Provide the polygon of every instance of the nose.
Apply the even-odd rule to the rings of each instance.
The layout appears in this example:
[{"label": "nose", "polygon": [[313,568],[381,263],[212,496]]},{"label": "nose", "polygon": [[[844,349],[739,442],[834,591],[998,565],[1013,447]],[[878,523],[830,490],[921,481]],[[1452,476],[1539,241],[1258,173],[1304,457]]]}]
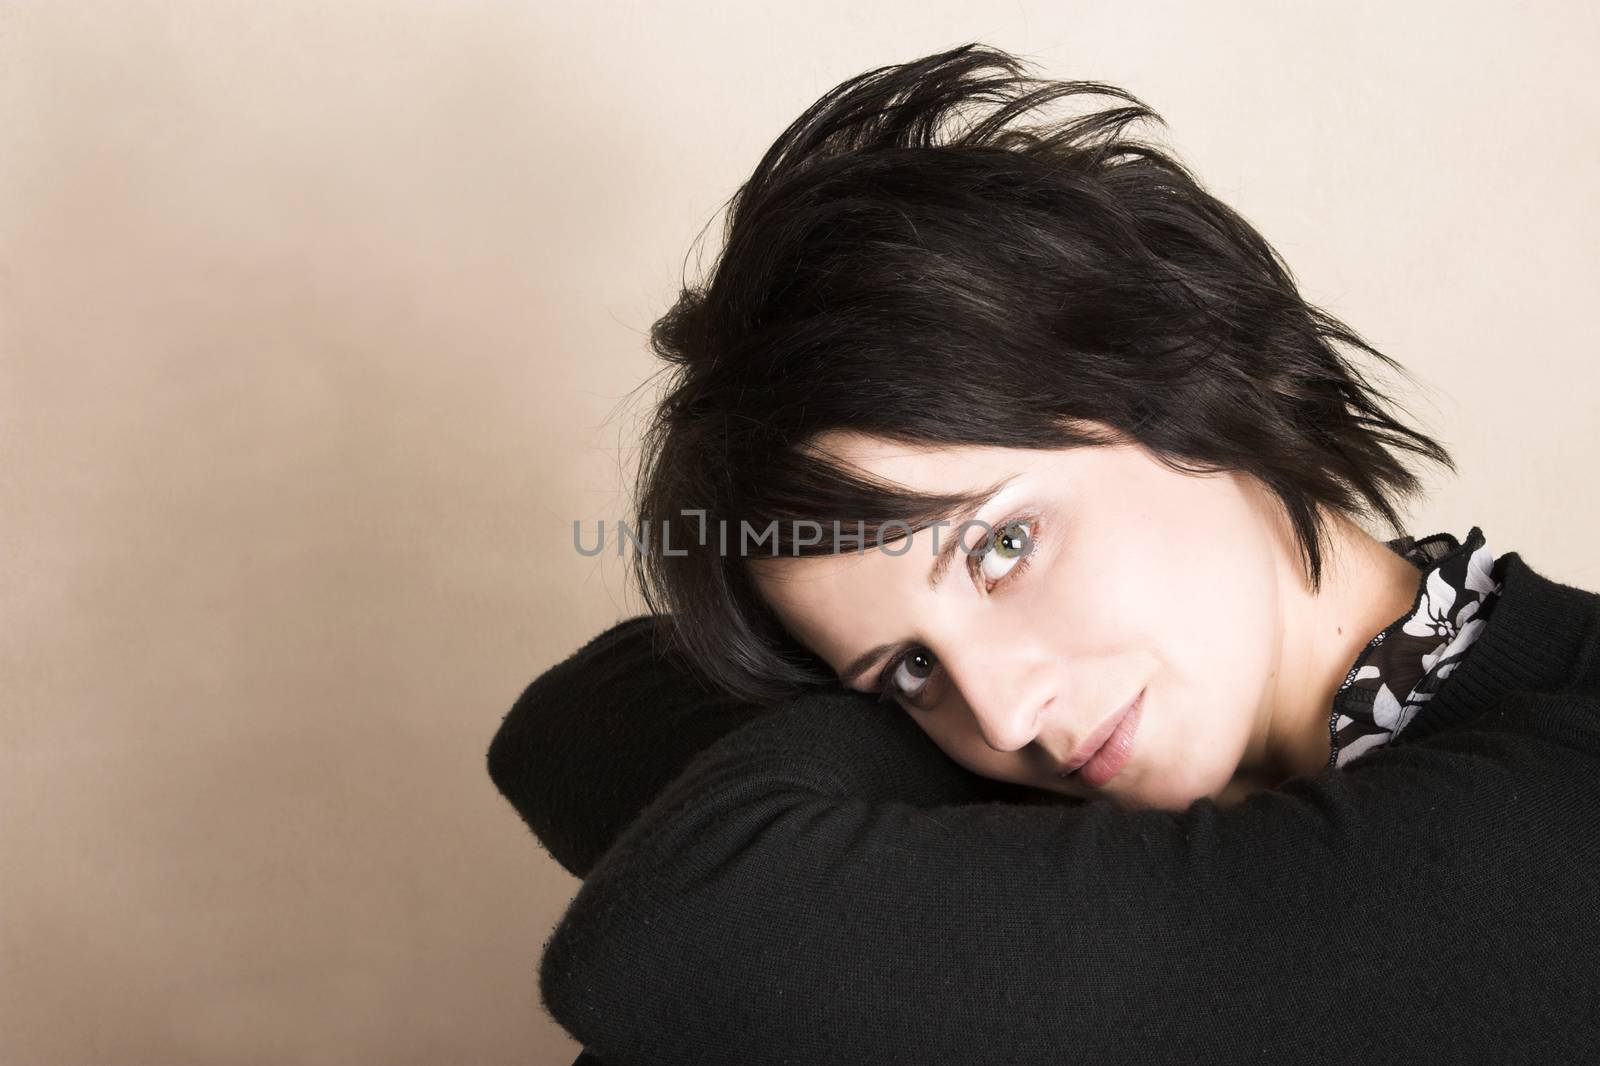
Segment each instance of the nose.
[{"label": "nose", "polygon": [[1056,699],[1058,679],[1047,656],[1011,645],[1004,651],[978,643],[967,643],[954,656],[946,656],[944,666],[962,694],[986,743],[997,751],[1008,752],[1024,748],[1038,737],[1048,709]]}]

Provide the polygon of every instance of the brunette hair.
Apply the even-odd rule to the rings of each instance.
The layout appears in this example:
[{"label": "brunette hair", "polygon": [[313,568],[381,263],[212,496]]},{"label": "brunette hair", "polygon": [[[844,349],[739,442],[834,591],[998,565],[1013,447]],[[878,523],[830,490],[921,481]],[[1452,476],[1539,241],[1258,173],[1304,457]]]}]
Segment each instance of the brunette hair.
[{"label": "brunette hair", "polygon": [[[1334,317],[1301,298],[1287,264],[1246,220],[1208,193],[1170,152],[1129,135],[1129,126],[1162,118],[1127,91],[1102,82],[1036,80],[1015,56],[975,42],[913,61],[869,70],[827,91],[780,135],[727,205],[723,247],[705,284],[686,284],[649,336],[671,377],[644,436],[633,527],[646,533],[672,523],[672,552],[651,543],[634,555],[637,584],[672,648],[725,694],[762,704],[835,679],[824,663],[790,636],[753,586],[746,556],[719,547],[719,522],[733,545],[742,522],[759,532],[777,521],[779,554],[835,551],[831,536],[811,545],[782,535],[798,519],[875,535],[889,522],[911,532],[966,510],[988,492],[918,495],[871,478],[812,447],[820,433],[839,429],[910,444],[1056,448],[1136,441],[1176,470],[1249,474],[1281,501],[1312,589],[1320,588],[1326,514],[1375,515],[1400,535],[1396,502],[1421,490],[1402,452],[1455,468],[1444,446],[1390,416],[1383,396],[1338,349],[1359,349],[1403,375],[1406,371]],[[1018,122],[1050,102],[1071,96],[1109,101],[1101,109],[1043,125]]]}]

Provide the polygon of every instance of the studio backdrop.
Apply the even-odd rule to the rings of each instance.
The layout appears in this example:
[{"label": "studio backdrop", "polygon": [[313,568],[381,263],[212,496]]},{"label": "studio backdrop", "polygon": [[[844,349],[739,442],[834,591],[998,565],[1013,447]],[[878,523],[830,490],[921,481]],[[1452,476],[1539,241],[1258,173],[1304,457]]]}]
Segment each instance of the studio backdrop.
[{"label": "studio backdrop", "polygon": [[497,792],[484,769],[487,743],[527,682],[639,605],[621,556],[574,551],[572,525],[624,517],[655,362],[644,333],[717,249],[718,211],[787,123],[829,86],[860,72],[978,39],[1018,54],[1042,77],[1104,80],[1134,91],[1168,121],[1167,144],[1284,254],[1308,299],[1339,315],[1418,378],[1397,399],[1456,456],[1459,476],[1434,476],[1409,518],[1412,533],[1480,526],[1543,573],[1585,589],[1600,586],[1593,466],[1600,453],[1600,328],[1591,306],[1600,275],[1600,89],[1592,74],[1600,17],[1592,5],[1406,3],[684,3],[0,1],[0,1064],[568,1064],[580,1049],[540,1007],[536,971],[544,940],[577,888]]}]

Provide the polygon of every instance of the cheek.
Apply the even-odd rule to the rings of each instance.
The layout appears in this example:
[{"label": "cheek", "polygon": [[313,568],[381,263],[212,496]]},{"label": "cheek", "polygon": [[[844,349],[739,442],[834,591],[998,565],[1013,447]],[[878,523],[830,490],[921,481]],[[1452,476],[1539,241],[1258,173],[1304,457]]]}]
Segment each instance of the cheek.
[{"label": "cheek", "polygon": [[1234,775],[1249,746],[1276,662],[1276,614],[1271,591],[1242,574],[1240,584],[1212,589],[1210,599],[1198,598],[1192,613],[1173,613],[1157,638],[1163,664],[1155,682],[1160,688],[1160,768],[1151,783],[1191,799],[1219,788]]},{"label": "cheek", "polygon": [[1098,624],[1118,635],[1114,652],[1143,655],[1154,695],[1140,792],[1161,806],[1180,806],[1227,783],[1246,754],[1276,662],[1281,637],[1275,572],[1271,559],[1254,540],[1201,529],[1189,538],[1174,538],[1163,547],[1140,542],[1144,557],[1141,565],[1122,565],[1085,577],[1110,606]]}]

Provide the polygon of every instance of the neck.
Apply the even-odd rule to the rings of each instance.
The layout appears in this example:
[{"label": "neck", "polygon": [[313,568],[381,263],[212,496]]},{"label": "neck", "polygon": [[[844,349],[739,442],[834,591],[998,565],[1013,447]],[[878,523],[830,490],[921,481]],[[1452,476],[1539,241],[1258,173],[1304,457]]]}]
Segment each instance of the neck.
[{"label": "neck", "polygon": [[1272,787],[1293,776],[1314,774],[1328,764],[1331,753],[1329,726],[1334,697],[1358,656],[1370,640],[1414,605],[1421,574],[1415,566],[1350,521],[1334,515],[1325,545],[1321,589],[1311,593],[1291,542],[1282,542],[1279,553],[1280,627],[1278,663],[1257,713],[1257,725],[1230,792],[1257,787]]}]

